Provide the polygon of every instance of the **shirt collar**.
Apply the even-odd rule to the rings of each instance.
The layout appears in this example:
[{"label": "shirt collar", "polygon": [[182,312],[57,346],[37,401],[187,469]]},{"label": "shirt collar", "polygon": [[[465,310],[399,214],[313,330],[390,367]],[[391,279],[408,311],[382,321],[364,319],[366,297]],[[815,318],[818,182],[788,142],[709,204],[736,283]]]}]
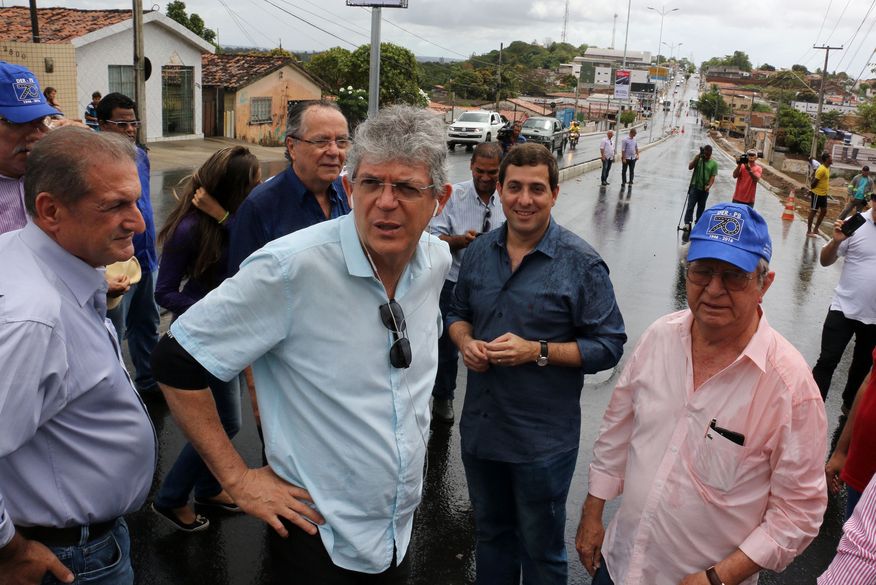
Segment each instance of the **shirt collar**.
[{"label": "shirt collar", "polygon": [[[772,329],[769,325],[762,309],[757,307],[759,320],[757,329],[747,345],[734,363],[745,356],[762,371],[766,373],[767,356],[772,343]],[[676,325],[679,329],[679,333],[687,347],[691,346],[691,329],[693,322],[693,312],[688,309],[678,313],[676,317],[670,320],[670,323]]]},{"label": "shirt collar", "polygon": [[465,196],[469,197],[476,201],[479,205],[484,206],[494,207],[499,204],[500,204],[498,190],[495,190],[491,196],[488,205],[485,205],[475,189],[474,182],[472,179],[470,182],[472,188],[465,190]]},{"label": "shirt collar", "polygon": [[108,287],[102,269],[95,268],[71,254],[48,236],[45,232],[33,223],[30,223],[19,232],[22,240],[35,254],[69,289],[81,307],[88,303],[99,291],[105,294]]},{"label": "shirt collar", "polygon": [[[369,278],[375,276],[370,263],[364,251],[356,229],[354,213],[339,218],[340,242],[348,272],[351,276]],[[424,248],[428,249],[430,236],[424,231],[420,238],[417,248],[411,260],[402,275],[402,279],[407,278],[416,278],[425,271],[431,270],[432,266],[431,254],[424,253]]]},{"label": "shirt collar", "polygon": [[[309,191],[294,171],[294,167],[290,164],[286,170],[288,180],[290,184],[292,194],[300,206],[308,195],[315,199],[315,195]],[[329,199],[333,206],[337,204],[339,195],[338,192],[338,179],[336,179],[330,184],[328,192]]]},{"label": "shirt collar", "polygon": [[[541,253],[550,258],[552,258],[556,256],[560,233],[559,227],[551,216],[548,227],[540,241],[533,250]],[[507,220],[499,230],[499,236],[495,244],[501,247],[506,247],[508,226]]]}]

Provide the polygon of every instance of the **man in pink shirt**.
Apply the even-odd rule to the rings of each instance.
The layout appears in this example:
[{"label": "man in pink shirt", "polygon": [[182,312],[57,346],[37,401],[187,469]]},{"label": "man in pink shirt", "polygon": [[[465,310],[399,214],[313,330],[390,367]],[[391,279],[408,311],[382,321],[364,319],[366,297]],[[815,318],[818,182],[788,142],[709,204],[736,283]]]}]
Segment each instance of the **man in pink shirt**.
[{"label": "man in pink shirt", "polygon": [[757,149],[749,149],[744,156],[737,161],[737,165],[732,174],[733,178],[737,181],[732,201],[753,207],[755,200],[755,195],[757,184],[761,177],[764,169],[757,162]]},{"label": "man in pink shirt", "polygon": [[[772,243],[764,219],[749,206],[726,203],[709,208],[691,232],[686,284],[689,309],[659,318],[642,336],[615,389],[603,419],[590,470],[590,485],[576,539],[576,548],[595,585],[610,583],[629,585],[754,585],[760,568],[781,571],[812,541],[820,526],[827,499],[823,463],[826,450],[826,420],[820,394],[800,352],[768,325],[760,304],[776,275],[768,269]],[[605,502],[623,494],[623,499],[606,532],[602,519]]]}]

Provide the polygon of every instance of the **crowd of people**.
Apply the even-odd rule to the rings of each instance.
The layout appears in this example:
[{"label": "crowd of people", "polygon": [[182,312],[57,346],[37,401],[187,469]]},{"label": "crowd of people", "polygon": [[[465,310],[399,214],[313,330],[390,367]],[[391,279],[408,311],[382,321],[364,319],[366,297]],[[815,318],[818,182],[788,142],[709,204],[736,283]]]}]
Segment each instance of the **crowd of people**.
[{"label": "crowd of people", "polygon": [[[580,443],[583,376],[616,367],[628,340],[608,268],[596,250],[551,215],[561,189],[556,158],[540,144],[480,145],[471,153],[471,181],[449,184],[443,123],[422,109],[388,106],[350,132],[346,118],[332,101],[303,102],[290,109],[285,142],[289,168],[263,183],[257,159],[243,145],[220,149],[177,188],[177,205],[157,235],[150,199],[148,153],[137,145],[137,104],[121,93],[95,94],[84,125],[48,129],[47,118],[58,114],[29,70],[0,61],[0,375],[0,583],[134,583],[126,515],[144,506],[156,468],[158,442],[142,397],[160,392],[188,440],[161,484],[150,508],[171,526],[186,533],[209,529],[209,510],[248,514],[270,525],[270,549],[276,583],[406,584],[415,511],[421,500],[430,420],[452,425],[459,357],[467,370],[465,399],[459,417],[462,457],[474,517],[477,583],[565,584],[568,573],[565,509]],[[705,206],[715,176],[710,147],[694,159],[686,269],[687,308],[656,319],[631,350],[601,422],[575,542],[578,557],[597,584],[755,584],[760,569],[783,570],[818,534],[829,493],[847,483],[850,520],[834,562],[819,583],[873,582],[874,489],[876,318],[872,269],[876,223],[872,215],[852,234],[839,219],[820,259],[825,266],[844,258],[843,273],[824,326],[821,356],[812,374],[800,353],[769,324],[760,304],[773,283],[772,243],[766,223],[753,206],[754,156],[739,164],[740,188],[732,203]],[[837,448],[825,466],[827,423],[823,402],[840,354],[854,335],[856,347],[846,391],[847,420]],[[266,462],[252,466],[231,442],[241,425],[242,388],[249,390]],[[632,184],[638,152],[633,129],[622,145],[623,180]],[[614,149],[611,132],[604,142],[602,184],[606,184]],[[174,316],[169,331],[159,337],[158,305]],[[606,502],[625,496],[606,529],[603,518]],[[134,370],[129,375],[120,350],[126,341]]]}]

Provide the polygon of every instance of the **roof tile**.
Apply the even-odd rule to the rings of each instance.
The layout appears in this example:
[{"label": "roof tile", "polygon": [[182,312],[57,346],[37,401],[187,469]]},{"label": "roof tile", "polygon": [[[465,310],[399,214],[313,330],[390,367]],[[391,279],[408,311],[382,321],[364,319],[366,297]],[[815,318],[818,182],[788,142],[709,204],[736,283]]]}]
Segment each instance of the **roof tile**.
[{"label": "roof tile", "polygon": [[[40,38],[42,43],[57,44],[67,43],[74,39],[118,23],[131,19],[132,10],[83,10],[70,8],[54,7],[52,8],[39,8],[37,12]],[[32,36],[29,7],[19,6],[0,8],[0,22],[4,23],[0,30],[0,41],[31,42]]]},{"label": "roof tile", "polygon": [[230,54],[202,54],[202,82],[204,86],[221,86],[233,90],[239,89],[249,83],[285,66],[290,65],[297,68],[295,61],[287,57],[260,55]]}]

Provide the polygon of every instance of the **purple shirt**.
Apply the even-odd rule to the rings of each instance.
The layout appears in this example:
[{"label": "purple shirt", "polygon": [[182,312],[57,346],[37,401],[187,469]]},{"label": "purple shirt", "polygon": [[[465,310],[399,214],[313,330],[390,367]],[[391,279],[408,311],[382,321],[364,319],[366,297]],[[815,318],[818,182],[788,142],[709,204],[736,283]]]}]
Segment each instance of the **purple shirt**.
[{"label": "purple shirt", "polygon": [[23,178],[15,179],[0,175],[0,233],[3,233],[23,228],[27,222],[23,199]]}]

